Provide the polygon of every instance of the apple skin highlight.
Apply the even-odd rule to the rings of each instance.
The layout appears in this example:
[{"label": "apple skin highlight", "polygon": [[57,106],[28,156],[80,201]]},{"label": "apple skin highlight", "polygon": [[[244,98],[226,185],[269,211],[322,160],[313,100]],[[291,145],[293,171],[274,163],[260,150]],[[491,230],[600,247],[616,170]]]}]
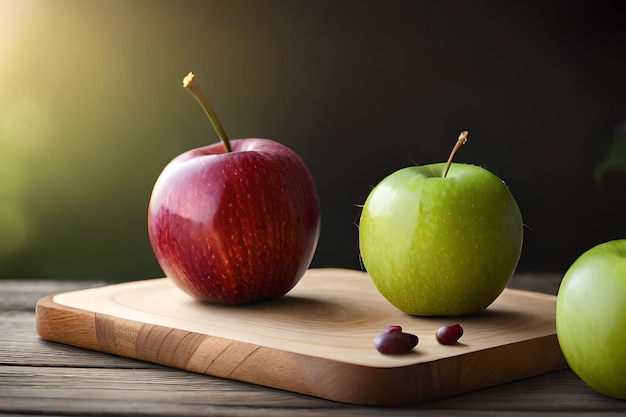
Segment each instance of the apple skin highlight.
[{"label": "apple skin highlight", "polygon": [[296,285],[309,266],[316,248],[320,231],[320,214],[318,197],[314,182],[304,163],[296,153],[280,143],[265,139],[250,138],[230,141],[232,152],[227,152],[222,144],[218,143],[186,152],[173,159],[165,168],[155,183],[148,209],[148,233],[157,259],[165,274],[190,295],[199,300],[230,304],[239,304],[281,297]]}]

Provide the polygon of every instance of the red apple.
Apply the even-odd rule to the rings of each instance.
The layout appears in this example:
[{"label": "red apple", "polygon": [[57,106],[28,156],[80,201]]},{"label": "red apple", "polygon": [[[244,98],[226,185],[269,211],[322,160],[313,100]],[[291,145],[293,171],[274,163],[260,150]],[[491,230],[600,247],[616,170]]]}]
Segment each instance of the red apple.
[{"label": "red apple", "polygon": [[165,274],[187,293],[196,299],[227,304],[238,304],[281,297],[295,286],[309,266],[318,242],[320,227],[319,200],[313,179],[301,158],[286,146],[272,140],[253,138],[228,141],[208,104],[193,82],[192,73],[185,84],[200,101],[223,142],[185,152],[172,160],[161,173],[153,188],[148,211],[148,228],[150,240],[156,257]]}]

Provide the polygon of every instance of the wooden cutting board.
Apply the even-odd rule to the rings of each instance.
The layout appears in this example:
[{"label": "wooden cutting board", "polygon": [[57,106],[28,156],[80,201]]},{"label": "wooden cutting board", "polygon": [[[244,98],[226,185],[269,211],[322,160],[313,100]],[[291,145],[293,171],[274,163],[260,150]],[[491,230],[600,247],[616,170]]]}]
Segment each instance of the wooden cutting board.
[{"label": "wooden cutting board", "polygon": [[[205,374],[282,389],[342,402],[370,405],[393,405],[412,404],[441,398],[561,369],[567,366],[558,345],[555,329],[555,296],[507,288],[485,312],[469,316],[452,318],[420,318],[403,314],[383,299],[365,272],[341,269],[311,269],[291,292],[280,300],[244,306],[224,306],[201,303],[190,298],[166,278],[125,283],[52,295],[39,299],[36,310],[37,330],[40,336],[48,340]],[[419,335],[420,342],[414,351],[406,355],[388,356],[377,353],[372,340],[389,325],[401,325],[405,331]],[[460,323],[466,332],[458,344],[450,346],[439,345],[434,334],[441,325]]]}]

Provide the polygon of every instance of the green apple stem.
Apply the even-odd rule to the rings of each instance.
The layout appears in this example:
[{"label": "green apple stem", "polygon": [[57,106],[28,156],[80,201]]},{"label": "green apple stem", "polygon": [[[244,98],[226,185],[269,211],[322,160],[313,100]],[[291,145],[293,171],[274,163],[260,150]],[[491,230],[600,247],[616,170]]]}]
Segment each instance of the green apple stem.
[{"label": "green apple stem", "polygon": [[199,103],[210,121],[223,144],[227,152],[231,152],[232,148],[229,140],[217,116],[212,107],[202,92],[198,84],[195,80],[195,75],[190,71],[183,79],[183,87],[189,90]]},{"label": "green apple stem", "polygon": [[445,170],[442,178],[446,178],[448,172],[451,165],[453,159],[455,155],[462,145],[464,145],[467,141],[468,133],[470,132],[466,131],[462,131],[459,136],[457,141],[448,159]]}]

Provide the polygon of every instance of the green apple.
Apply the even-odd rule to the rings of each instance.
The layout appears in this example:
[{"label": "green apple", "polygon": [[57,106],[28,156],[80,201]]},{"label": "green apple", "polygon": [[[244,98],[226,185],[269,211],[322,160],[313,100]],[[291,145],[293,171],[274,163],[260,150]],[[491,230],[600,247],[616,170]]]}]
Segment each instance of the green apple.
[{"label": "green apple", "polygon": [[564,355],[571,369],[588,385],[598,393],[626,400],[626,360],[624,356],[626,349],[626,239],[602,243],[586,251],[570,266],[561,283],[557,297],[556,318],[557,337]]},{"label": "green apple", "polygon": [[359,245],[363,264],[380,293],[398,309],[408,314],[423,316],[443,316],[471,314],[485,309],[501,294],[516,268],[521,252],[523,237],[523,222],[518,205],[504,182],[488,170],[474,165],[451,163],[454,154],[467,139],[467,131],[462,133],[447,163],[408,167],[395,172],[382,180],[370,193],[363,207],[359,225]]}]

